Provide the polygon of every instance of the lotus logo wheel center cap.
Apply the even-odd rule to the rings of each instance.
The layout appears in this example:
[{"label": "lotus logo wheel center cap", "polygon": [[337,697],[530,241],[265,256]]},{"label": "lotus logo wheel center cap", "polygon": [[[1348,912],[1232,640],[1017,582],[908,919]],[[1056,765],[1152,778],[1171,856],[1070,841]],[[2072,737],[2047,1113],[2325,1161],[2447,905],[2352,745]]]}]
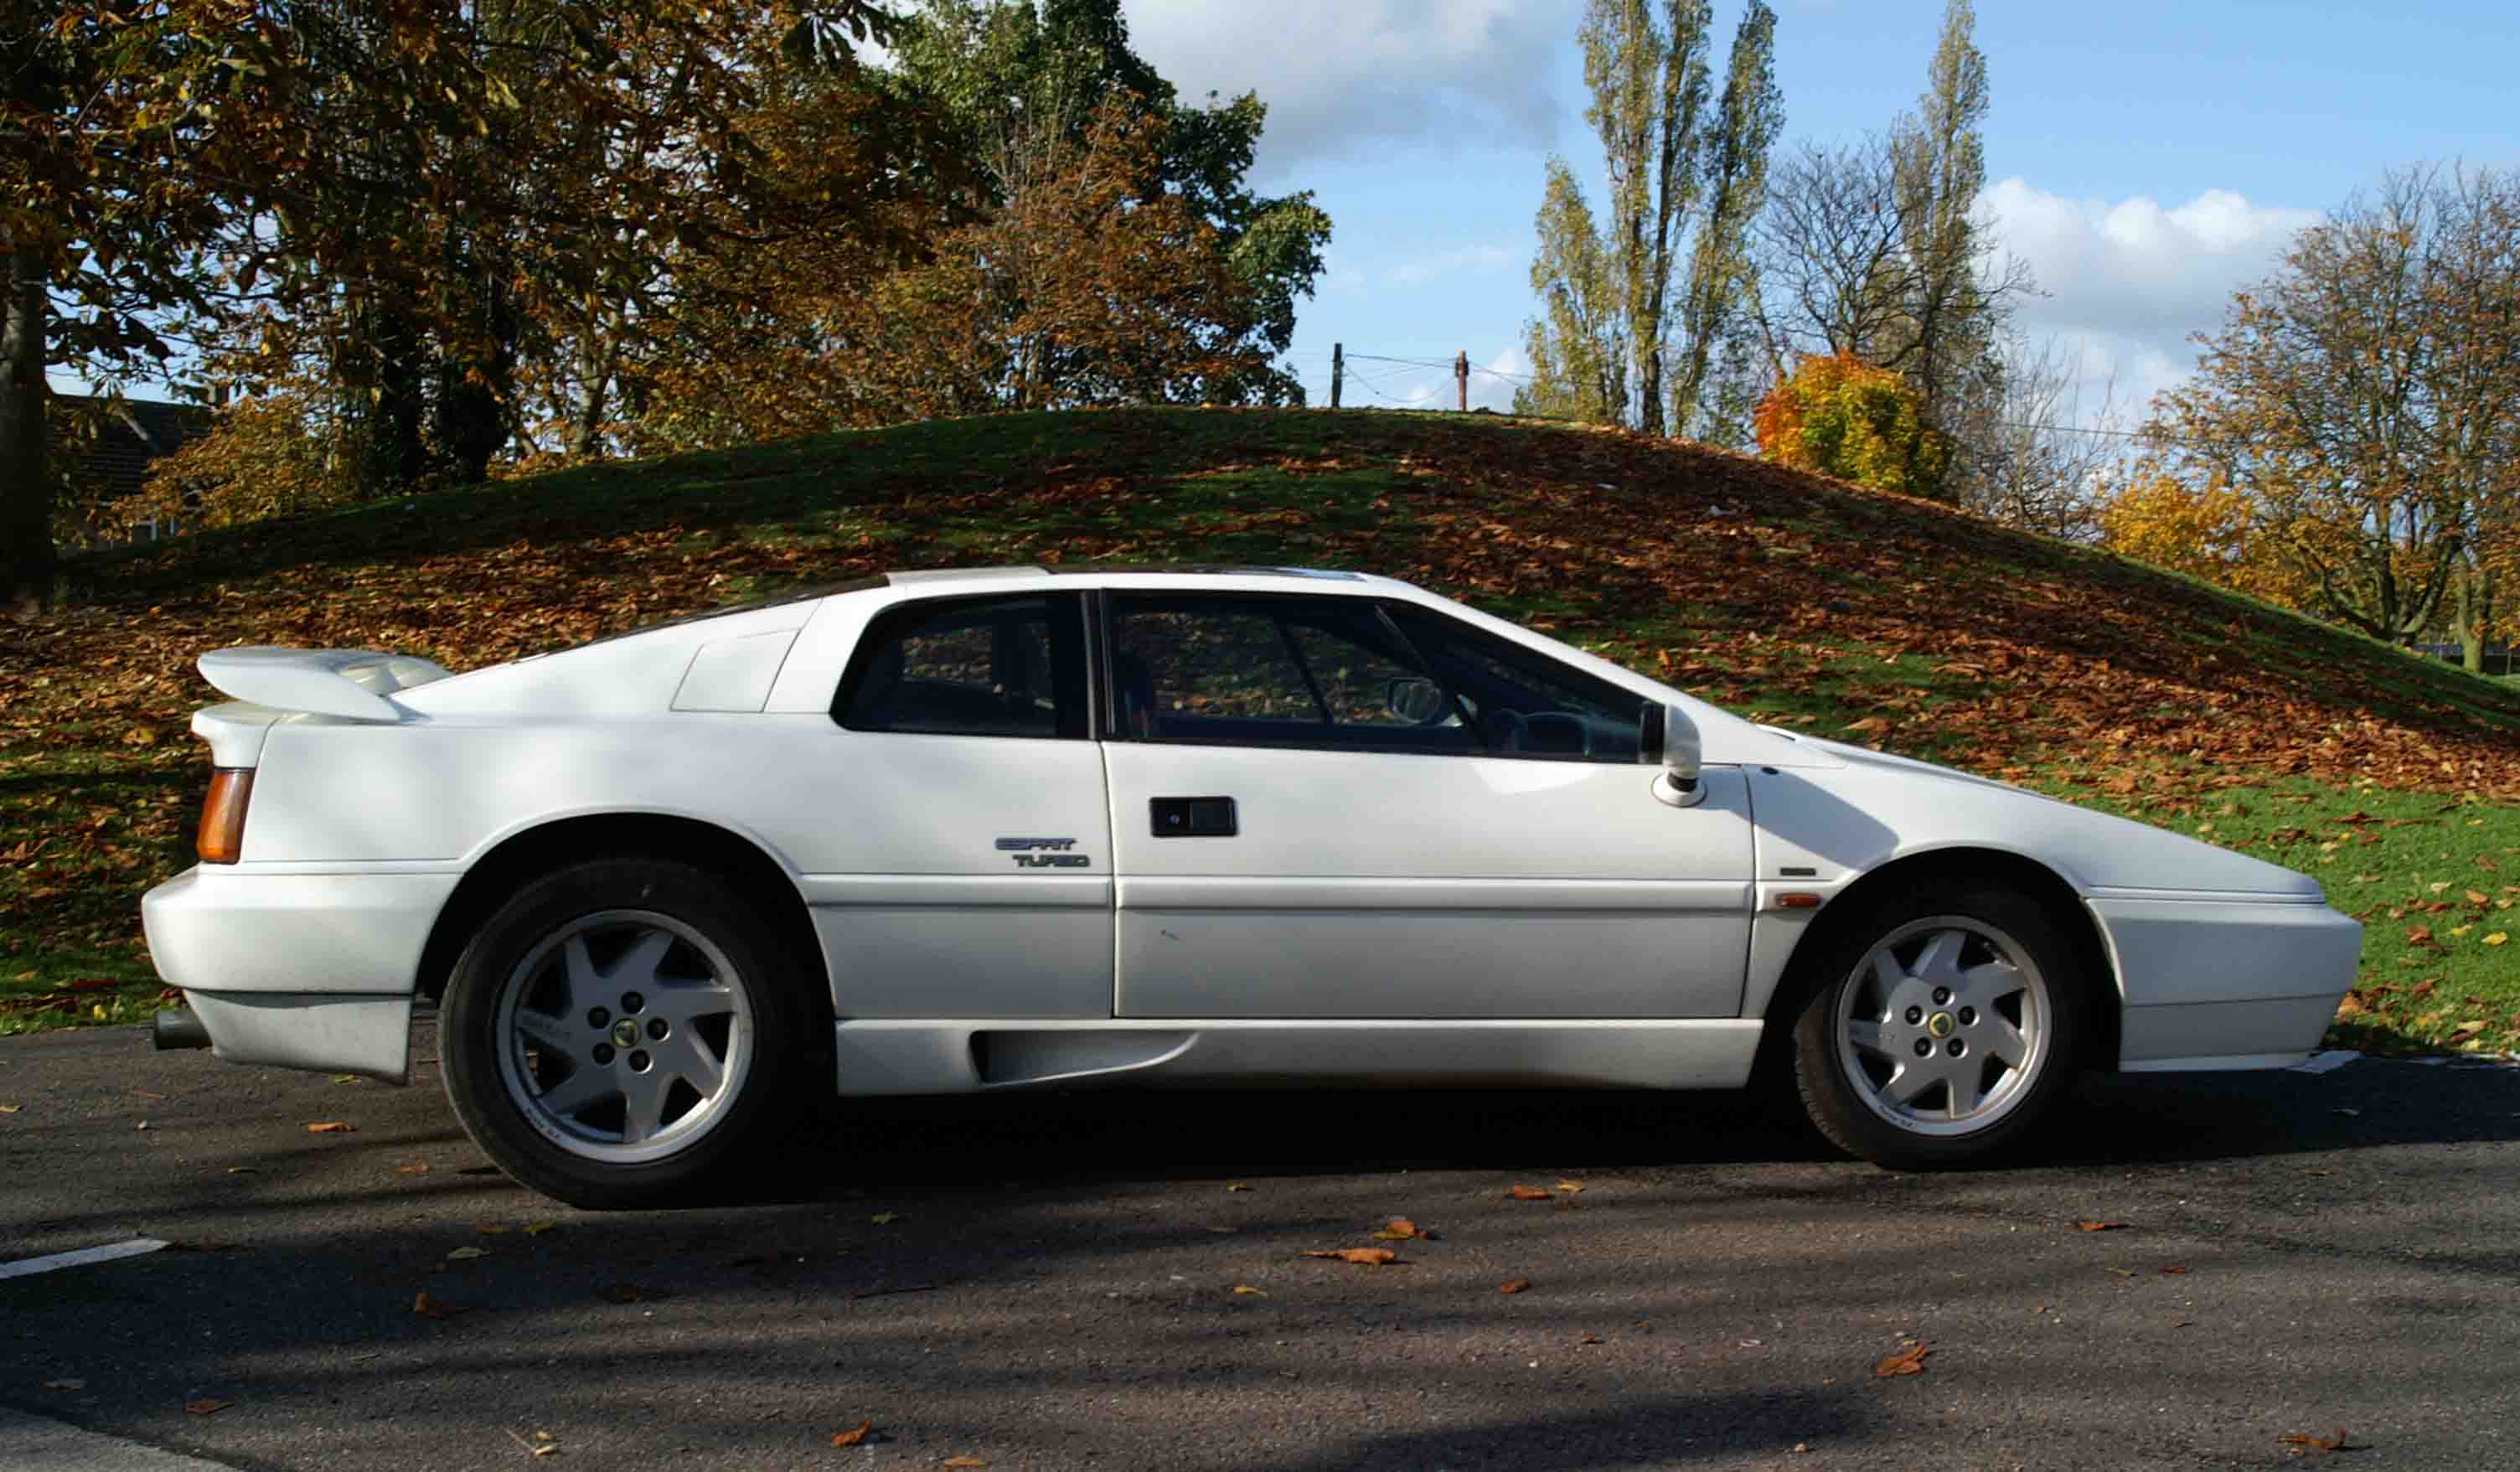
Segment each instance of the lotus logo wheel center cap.
[{"label": "lotus logo wheel center cap", "polygon": [[634,1048],[640,1040],[639,1026],[634,1019],[624,1018],[614,1022],[610,1030],[610,1038],[615,1046],[622,1048]]},{"label": "lotus logo wheel center cap", "polygon": [[1952,1035],[1957,1025],[1955,1017],[1949,1011],[1937,1011],[1927,1019],[1927,1030],[1935,1039],[1946,1039]]}]

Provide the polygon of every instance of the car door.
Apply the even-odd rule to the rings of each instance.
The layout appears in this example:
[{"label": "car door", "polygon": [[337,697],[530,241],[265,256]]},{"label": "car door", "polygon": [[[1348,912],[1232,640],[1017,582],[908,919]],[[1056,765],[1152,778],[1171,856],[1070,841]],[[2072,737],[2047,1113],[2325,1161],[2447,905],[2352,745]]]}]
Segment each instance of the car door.
[{"label": "car door", "polygon": [[1102,760],[1090,730],[1085,627],[1078,593],[1014,593],[901,602],[874,616],[857,642],[833,702],[825,756],[812,781],[795,784],[798,819],[817,829],[803,876],[844,1018],[1108,1018],[1113,961],[1108,833]]},{"label": "car door", "polygon": [[1130,1018],[1676,1018],[1736,1015],[1746,959],[1752,853],[1745,779],[1737,769],[1709,768],[1703,804],[1683,809],[1659,801],[1637,754],[1642,697],[1429,610],[1355,597],[1113,592],[1104,595],[1112,723],[1104,744],[1117,881],[1115,1012]]}]

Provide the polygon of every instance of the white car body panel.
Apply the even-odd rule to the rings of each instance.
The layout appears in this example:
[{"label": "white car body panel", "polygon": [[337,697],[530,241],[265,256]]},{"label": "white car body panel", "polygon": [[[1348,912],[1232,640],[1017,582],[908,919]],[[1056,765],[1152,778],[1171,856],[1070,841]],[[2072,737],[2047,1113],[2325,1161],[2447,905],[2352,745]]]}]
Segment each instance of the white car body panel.
[{"label": "white car body panel", "polygon": [[[808,908],[829,970],[845,1093],[938,1093],[1106,1077],[1150,1082],[1394,1080],[1723,1087],[1745,1076],[1770,1001],[1822,910],[1778,907],[1837,897],[1886,866],[1946,849],[1997,850],[2042,867],[2084,902],[2116,975],[2126,1068],[2275,1066],[2308,1052],[2352,978],[2359,932],[2305,876],[2185,838],[1938,768],[1758,727],[1632,672],[1387,578],[1244,572],[1051,572],[1031,567],[894,575],[886,584],[697,620],[450,678],[369,651],[225,651],[220,685],[245,699],[196,716],[217,765],[257,768],[240,864],[192,870],[145,900],[152,952],[230,1057],[399,1078],[423,949],[460,879],[507,840],[575,817],[642,814],[706,824],[757,848]],[[1704,803],[1683,809],[1652,796],[1653,768],[1472,753],[1411,754],[848,731],[832,717],[833,695],[870,619],[907,601],[1098,589],[1372,598],[1418,604],[1688,714],[1702,740]],[[1150,796],[1233,795],[1243,817],[1236,838],[1153,839],[1147,825]],[[998,838],[1068,839],[1076,867],[1027,869]]]},{"label": "white car body panel", "polygon": [[[1704,804],[1680,810],[1650,798],[1656,768],[1463,756],[1106,742],[1119,896],[1117,1014],[1125,1017],[1468,1018],[1736,1017],[1747,952],[1751,844],[1745,786],[1737,769],[1709,770]],[[1148,801],[1163,795],[1231,795],[1238,805],[1241,831],[1232,838],[1151,836]]]}]

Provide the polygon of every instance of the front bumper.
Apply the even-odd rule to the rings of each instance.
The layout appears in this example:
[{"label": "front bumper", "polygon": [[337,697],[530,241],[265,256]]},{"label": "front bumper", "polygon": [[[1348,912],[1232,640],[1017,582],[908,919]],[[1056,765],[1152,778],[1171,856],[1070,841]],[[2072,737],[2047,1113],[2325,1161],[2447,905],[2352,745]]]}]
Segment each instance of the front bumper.
[{"label": "front bumper", "polygon": [[141,907],[152,957],[162,978],[184,990],[217,1055],[233,1061],[364,1075],[402,1083],[408,1076],[409,1021],[422,954],[436,918],[461,876],[453,873],[260,873],[248,869],[215,871],[199,866],[149,891]]},{"label": "front bumper", "polygon": [[2360,963],[2362,925],[2317,901],[2220,895],[2138,896],[2121,893],[2092,898],[2091,908],[2107,941],[2126,1000],[2118,1066],[2129,1072],[2276,1068],[2298,1063],[2319,1045]]}]

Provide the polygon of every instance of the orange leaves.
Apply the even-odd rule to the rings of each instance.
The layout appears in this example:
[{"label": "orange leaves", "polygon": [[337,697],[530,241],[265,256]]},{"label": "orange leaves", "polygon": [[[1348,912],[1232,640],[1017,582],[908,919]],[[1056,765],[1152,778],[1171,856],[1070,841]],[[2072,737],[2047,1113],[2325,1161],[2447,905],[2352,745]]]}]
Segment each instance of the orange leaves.
[{"label": "orange leaves", "polygon": [[2093,1220],[2077,1220],[2074,1225],[2078,1230],[2088,1233],[2124,1229],[2129,1226],[2124,1223]]},{"label": "orange leaves", "polygon": [[1554,1199],[1555,1193],[1548,1189],[1517,1183],[1508,1187],[1506,1194],[1511,1199],[1519,1201],[1543,1201]]},{"label": "orange leaves", "polygon": [[1433,1240],[1437,1234],[1422,1229],[1409,1218],[1394,1218],[1389,1221],[1385,1227],[1372,1233],[1373,1239],[1381,1241],[1396,1241],[1416,1239]]},{"label": "orange leaves", "polygon": [[1513,1295],[1521,1293],[1533,1287],[1530,1279],[1517,1277],[1501,1284],[1498,1291],[1505,1295]]},{"label": "orange leaves", "polygon": [[479,1306],[475,1304],[435,1299],[424,1290],[415,1296],[411,1310],[415,1316],[437,1320],[442,1320],[475,1311]]},{"label": "orange leaves", "polygon": [[875,1430],[875,1423],[870,1419],[865,1419],[850,1429],[832,1434],[831,1441],[832,1446],[837,1448],[855,1447],[864,1444]]},{"label": "orange leaves", "polygon": [[355,1127],[347,1123],[336,1121],[306,1123],[304,1127],[305,1133],[312,1135],[332,1135],[356,1133]]},{"label": "orange leaves", "polygon": [[205,1416],[212,1415],[232,1405],[232,1401],[204,1398],[187,1403],[184,1407],[187,1413],[198,1416]]},{"label": "orange leaves", "polygon": [[1876,1378],[1894,1378],[1921,1373],[1925,1367],[1924,1361],[1931,1352],[1925,1343],[1917,1340],[1903,1351],[1886,1357],[1876,1363],[1873,1372]]},{"label": "orange leaves", "polygon": [[1372,1267],[1399,1265],[1403,1262],[1392,1249],[1384,1248],[1348,1248],[1336,1249],[1308,1250],[1300,1254],[1307,1258],[1331,1259],[1355,1265]]},{"label": "orange leaves", "polygon": [[1754,412],[1754,428],[1762,457],[1783,465],[1903,494],[1931,497],[1940,495],[1953,451],[1949,439],[1926,424],[1918,395],[1895,372],[1871,366],[1851,354],[1803,356],[1791,376],[1779,380]]},{"label": "orange leaves", "polygon": [[2336,1427],[2325,1438],[2313,1434],[2293,1433],[2278,1437],[2278,1443],[2296,1456],[2318,1451],[2321,1453],[2360,1450],[2350,1445],[2346,1428]]}]

